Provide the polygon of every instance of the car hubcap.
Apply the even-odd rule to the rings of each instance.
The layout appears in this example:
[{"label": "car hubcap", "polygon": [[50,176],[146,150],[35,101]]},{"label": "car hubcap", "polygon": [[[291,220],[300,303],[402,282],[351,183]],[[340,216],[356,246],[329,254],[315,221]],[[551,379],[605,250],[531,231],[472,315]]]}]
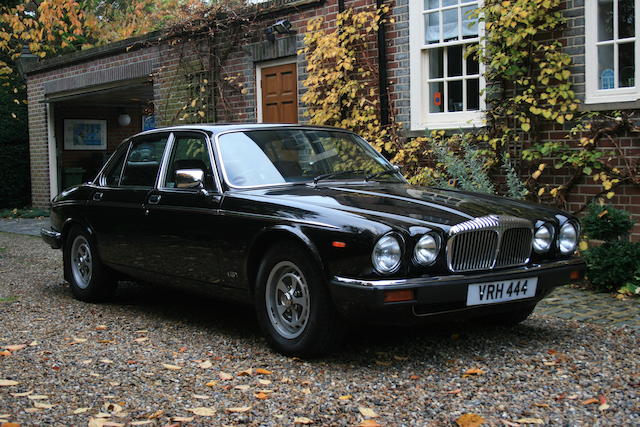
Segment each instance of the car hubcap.
[{"label": "car hubcap", "polygon": [[71,267],[73,276],[76,284],[79,288],[84,289],[88,287],[91,279],[92,271],[92,259],[91,250],[87,240],[84,236],[78,235],[73,242],[71,250]]},{"label": "car hubcap", "polygon": [[272,325],[281,336],[288,339],[294,339],[302,334],[308,322],[310,311],[310,301],[309,292],[305,277],[294,263],[287,261],[276,264],[272,269],[268,278],[266,290],[266,303],[269,316]]}]

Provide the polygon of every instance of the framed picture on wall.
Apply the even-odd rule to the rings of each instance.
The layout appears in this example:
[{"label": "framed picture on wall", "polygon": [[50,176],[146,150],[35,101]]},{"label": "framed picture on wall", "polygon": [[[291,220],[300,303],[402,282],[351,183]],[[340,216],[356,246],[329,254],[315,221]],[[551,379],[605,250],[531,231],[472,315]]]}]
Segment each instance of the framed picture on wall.
[{"label": "framed picture on wall", "polygon": [[107,146],[107,120],[72,119],[64,119],[64,150],[106,150]]}]

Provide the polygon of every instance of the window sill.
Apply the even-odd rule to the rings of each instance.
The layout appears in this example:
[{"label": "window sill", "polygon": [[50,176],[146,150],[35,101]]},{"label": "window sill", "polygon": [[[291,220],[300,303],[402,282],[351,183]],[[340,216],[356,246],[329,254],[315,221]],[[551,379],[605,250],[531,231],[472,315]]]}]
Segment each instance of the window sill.
[{"label": "window sill", "polygon": [[415,131],[440,130],[467,129],[479,128],[486,126],[485,114],[481,111],[475,112],[467,112],[445,113],[431,115],[423,122],[412,122],[410,130]]}]

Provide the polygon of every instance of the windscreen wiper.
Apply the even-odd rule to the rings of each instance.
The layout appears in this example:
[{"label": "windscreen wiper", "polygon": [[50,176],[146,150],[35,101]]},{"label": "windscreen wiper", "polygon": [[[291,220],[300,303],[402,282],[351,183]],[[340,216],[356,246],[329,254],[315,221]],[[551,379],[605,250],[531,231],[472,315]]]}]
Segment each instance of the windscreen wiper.
[{"label": "windscreen wiper", "polygon": [[317,185],[318,181],[335,177],[348,174],[362,174],[366,172],[365,170],[360,169],[358,170],[352,170],[338,171],[319,175],[313,178],[313,183]]}]

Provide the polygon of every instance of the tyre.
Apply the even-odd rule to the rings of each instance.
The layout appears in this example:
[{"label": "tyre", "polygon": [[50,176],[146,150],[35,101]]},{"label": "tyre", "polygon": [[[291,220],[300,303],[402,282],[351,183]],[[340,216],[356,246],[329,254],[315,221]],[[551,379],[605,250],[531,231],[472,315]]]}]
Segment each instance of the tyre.
[{"label": "tyre", "polygon": [[330,297],[324,277],[319,268],[304,249],[292,243],[280,243],[273,246],[265,255],[258,271],[255,293],[256,312],[259,324],[269,344],[277,351],[283,354],[307,357],[316,356],[330,352],[339,341],[338,317]]},{"label": "tyre", "polygon": [[484,323],[503,326],[511,326],[516,325],[524,321],[531,315],[534,310],[536,305],[532,305],[523,307],[513,310],[502,313],[490,315],[483,318]]},{"label": "tyre", "polygon": [[78,226],[73,226],[65,240],[64,253],[64,265],[73,295],[78,300],[89,302],[102,302],[112,297],[116,289],[116,283],[110,275],[108,270],[101,262],[91,235],[84,229]]}]

